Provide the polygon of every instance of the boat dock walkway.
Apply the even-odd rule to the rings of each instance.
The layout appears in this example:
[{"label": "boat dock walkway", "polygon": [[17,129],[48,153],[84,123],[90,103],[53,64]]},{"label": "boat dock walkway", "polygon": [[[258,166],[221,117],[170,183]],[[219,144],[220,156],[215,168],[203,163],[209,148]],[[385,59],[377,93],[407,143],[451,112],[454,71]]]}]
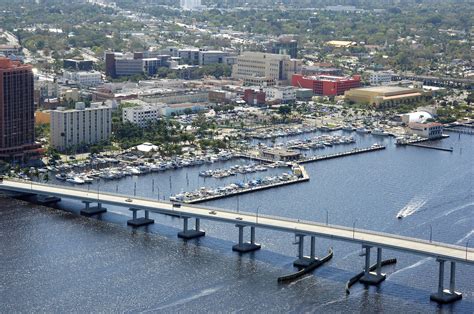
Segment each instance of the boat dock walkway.
[{"label": "boat dock walkway", "polygon": [[343,157],[352,155],[364,153],[381,150],[385,149],[387,147],[380,145],[376,145],[378,146],[374,146],[366,148],[354,148],[353,150],[331,154],[325,155],[319,155],[306,158],[297,162],[300,164],[314,162],[331,159]]},{"label": "boat dock walkway", "polygon": [[406,145],[408,146],[412,146],[417,147],[430,149],[444,151],[453,152],[453,148],[452,147],[448,148],[439,147],[426,145],[422,144],[414,143],[410,143]]},{"label": "boat dock walkway", "polygon": [[311,180],[305,168],[301,165],[297,165],[301,172],[302,176],[291,180],[278,182],[266,185],[259,186],[246,188],[230,192],[217,195],[212,195],[198,198],[189,200],[183,200],[182,203],[190,204],[194,204],[224,198],[243,194],[250,193],[283,186],[299,183],[305,182]]},{"label": "boat dock walkway", "polygon": [[474,135],[474,129],[472,127],[468,128],[464,127],[465,128],[444,128],[444,131],[449,132],[459,133],[463,134]]}]

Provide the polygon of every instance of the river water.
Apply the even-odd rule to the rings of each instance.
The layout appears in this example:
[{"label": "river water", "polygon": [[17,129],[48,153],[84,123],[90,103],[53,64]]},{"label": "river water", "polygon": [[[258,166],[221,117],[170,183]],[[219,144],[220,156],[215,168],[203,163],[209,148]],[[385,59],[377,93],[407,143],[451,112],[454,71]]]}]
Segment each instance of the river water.
[{"label": "river water", "polygon": [[[311,275],[290,284],[277,284],[277,277],[294,271],[292,263],[297,253],[293,235],[273,231],[257,229],[257,242],[262,243],[262,250],[242,256],[230,250],[238,239],[236,227],[226,224],[202,221],[200,227],[206,231],[206,237],[185,242],[175,237],[183,223],[177,218],[152,214],[156,224],[135,230],[125,225],[131,214],[127,209],[112,207],[97,220],[77,216],[81,203],[65,199],[54,209],[4,198],[0,210],[0,266],[0,307],[3,312],[80,312],[84,311],[105,312],[230,312],[428,312],[439,311],[472,313],[474,308],[474,273],[472,267],[457,264],[457,290],[463,292],[463,300],[451,305],[440,306],[429,300],[429,294],[437,289],[437,263],[432,259],[384,249],[384,258],[397,257],[398,264],[384,268],[388,279],[378,287],[365,287],[357,283],[346,296],[344,289],[346,281],[362,269],[364,260],[357,245],[317,238],[316,249],[319,256],[325,255],[329,247],[334,247],[334,259]],[[210,202],[204,204],[230,209],[261,213],[330,223],[429,239],[431,228],[433,240],[465,246],[474,233],[474,136],[452,134],[451,138],[442,140],[437,145],[455,148],[453,153],[413,147],[396,147],[392,138],[353,134],[358,142],[354,145],[336,146],[322,150],[304,152],[308,154],[323,154],[381,143],[387,146],[385,150],[304,165],[312,179],[308,182]],[[213,164],[91,184],[88,189],[156,198],[205,186],[212,186],[284,172],[283,168],[261,173],[223,179],[202,179],[197,174],[203,169],[228,167],[237,163],[249,163],[242,159]],[[401,212],[403,219],[395,218]]]}]

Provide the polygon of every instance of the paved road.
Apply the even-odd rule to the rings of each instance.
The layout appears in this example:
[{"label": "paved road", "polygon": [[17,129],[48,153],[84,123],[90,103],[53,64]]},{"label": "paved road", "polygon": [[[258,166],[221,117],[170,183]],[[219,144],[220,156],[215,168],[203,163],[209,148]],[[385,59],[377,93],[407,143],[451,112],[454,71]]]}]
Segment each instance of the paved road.
[{"label": "paved road", "polygon": [[229,223],[246,225],[292,233],[311,235],[386,248],[427,256],[465,263],[470,265],[474,264],[474,250],[459,246],[436,242],[430,242],[423,240],[384,233],[333,225],[326,225],[313,222],[293,220],[288,218],[257,215],[253,213],[234,212],[205,206],[183,205],[174,208],[172,203],[141,198],[133,198],[127,199],[127,196],[110,194],[58,186],[7,180],[0,184],[0,189],[11,191],[50,195],[83,201],[98,202],[125,207],[131,207],[157,213],[199,218]]}]

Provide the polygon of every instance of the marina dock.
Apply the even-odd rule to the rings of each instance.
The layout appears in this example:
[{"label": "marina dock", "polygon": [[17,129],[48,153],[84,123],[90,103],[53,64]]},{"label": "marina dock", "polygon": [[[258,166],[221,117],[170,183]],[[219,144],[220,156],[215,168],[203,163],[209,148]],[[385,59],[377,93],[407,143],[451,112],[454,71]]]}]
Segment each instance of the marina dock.
[{"label": "marina dock", "polygon": [[466,127],[462,128],[444,128],[444,131],[449,132],[458,133],[463,134],[474,135],[474,129],[471,127],[467,128]]},{"label": "marina dock", "polygon": [[302,160],[299,160],[298,163],[301,164],[320,161],[325,160],[337,158],[344,157],[352,155],[364,153],[381,150],[385,149],[386,147],[382,145],[373,145],[373,146],[366,148],[353,148],[355,149],[349,151],[331,154],[325,155],[312,156]]},{"label": "marina dock", "polygon": [[219,194],[215,195],[211,195],[193,199],[186,200],[180,201],[183,203],[190,204],[194,204],[203,202],[213,200],[244,194],[249,193],[260,191],[277,187],[285,186],[293,184],[305,182],[311,180],[305,168],[301,165],[297,165],[297,166],[301,172],[301,176],[295,179],[290,179],[292,180],[278,182],[260,186],[245,188],[226,193]]}]

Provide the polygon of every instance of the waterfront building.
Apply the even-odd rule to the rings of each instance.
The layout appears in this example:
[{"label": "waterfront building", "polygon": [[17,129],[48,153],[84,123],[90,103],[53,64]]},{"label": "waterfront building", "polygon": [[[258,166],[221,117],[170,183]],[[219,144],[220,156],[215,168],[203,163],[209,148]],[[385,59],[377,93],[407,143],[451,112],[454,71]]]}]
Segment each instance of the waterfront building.
[{"label": "waterfront building", "polygon": [[415,134],[421,137],[429,139],[434,139],[441,138],[443,134],[443,125],[440,123],[434,123],[436,122],[428,123],[421,123],[411,122],[413,123],[409,123],[409,129],[411,134]]},{"label": "waterfront building", "polygon": [[261,151],[262,157],[277,161],[294,161],[300,159],[301,155],[301,153],[295,150],[279,149],[266,149]]},{"label": "waterfront building", "polygon": [[326,96],[334,96],[343,95],[345,91],[355,88],[360,87],[361,83],[361,78],[358,74],[351,77],[347,76],[332,76],[328,75],[310,76],[306,76],[299,74],[294,74],[292,77],[292,86],[300,88],[307,88],[312,89],[315,95]]},{"label": "waterfront building", "polygon": [[74,149],[82,145],[86,145],[95,144],[101,142],[106,142],[110,139],[112,126],[112,108],[107,106],[93,105],[89,108],[86,108],[84,103],[78,101],[74,109],[67,109],[63,107],[51,111],[51,145],[60,151],[64,151],[68,149]]},{"label": "waterfront building", "polygon": [[429,96],[429,93],[425,92],[421,89],[400,87],[396,86],[376,86],[378,87],[357,88],[349,90],[345,92],[345,100],[349,102],[368,104],[381,108],[397,106],[403,104],[410,104],[418,102]]},{"label": "waterfront building", "polygon": [[434,119],[434,118],[433,114],[427,111],[426,111],[418,110],[420,111],[412,112],[400,115],[400,120],[407,125],[411,123],[424,123],[428,120],[430,119]]},{"label": "waterfront building", "polygon": [[31,65],[25,65],[4,57],[0,57],[0,159],[9,160],[25,160],[33,156],[37,156],[40,151],[40,146],[35,143],[34,118],[35,107],[34,104],[34,78]]},{"label": "waterfront building", "polygon": [[291,59],[289,55],[283,55],[258,52],[245,52],[237,57],[236,63],[233,66],[232,77],[237,79],[250,80],[245,83],[252,83],[251,79],[269,80],[283,84],[288,82],[294,73],[299,73],[301,69],[302,61],[297,59]]}]

